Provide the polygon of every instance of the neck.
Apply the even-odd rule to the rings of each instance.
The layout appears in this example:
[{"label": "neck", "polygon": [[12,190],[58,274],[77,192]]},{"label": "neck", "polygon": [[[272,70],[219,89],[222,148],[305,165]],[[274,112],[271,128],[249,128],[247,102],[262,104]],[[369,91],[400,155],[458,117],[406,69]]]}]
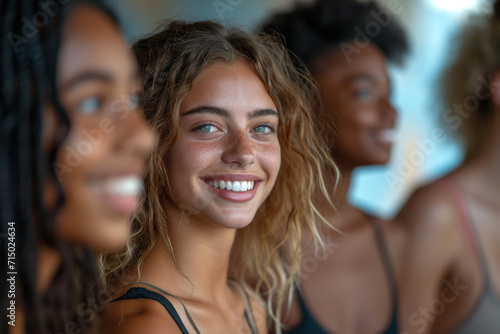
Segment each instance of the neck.
[{"label": "neck", "polygon": [[37,290],[39,294],[44,294],[47,290],[57,271],[60,265],[61,261],[61,256],[57,251],[52,248],[45,245],[39,247],[38,257],[37,282]]},{"label": "neck", "polygon": [[152,283],[179,297],[192,298],[213,301],[227,289],[227,279],[231,248],[234,242],[236,231],[203,221],[196,217],[185,214],[181,221],[182,213],[176,208],[169,206],[169,221],[175,224],[181,222],[178,228],[172,232],[171,237],[174,258],[161,238],[158,238],[154,247],[145,260],[143,268],[143,277]]},{"label": "neck", "polygon": [[[339,211],[348,206],[347,197],[351,182],[352,168],[348,168],[339,165],[340,179],[335,192],[334,191],[336,183],[336,174],[334,170],[330,168],[323,171],[323,174],[325,178],[325,185],[330,194],[334,194],[331,198],[333,203],[338,211]],[[319,189],[315,193],[315,204],[320,212],[325,215],[331,214],[335,212],[332,208]]]},{"label": "neck", "polygon": [[500,169],[500,110],[495,110],[495,114],[493,120],[490,124],[489,130],[483,145],[476,155],[465,163],[473,167],[477,175],[484,179],[487,184],[496,188],[496,189],[500,188],[500,179],[498,176]]}]

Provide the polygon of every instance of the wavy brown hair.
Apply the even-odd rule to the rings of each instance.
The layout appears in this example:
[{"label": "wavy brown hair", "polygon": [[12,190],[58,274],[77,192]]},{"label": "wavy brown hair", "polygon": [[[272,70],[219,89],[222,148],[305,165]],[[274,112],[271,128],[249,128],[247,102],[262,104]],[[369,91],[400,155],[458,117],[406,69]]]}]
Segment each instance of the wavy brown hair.
[{"label": "wavy brown hair", "polygon": [[171,236],[178,223],[169,221],[163,205],[167,199],[169,186],[165,164],[166,154],[176,141],[180,122],[180,106],[185,96],[191,89],[194,81],[204,70],[217,63],[233,63],[240,58],[247,61],[257,73],[267,89],[277,108],[280,121],[279,139],[282,164],[275,186],[266,200],[259,209],[252,223],[237,231],[236,239],[232,252],[232,262],[229,275],[242,282],[252,282],[253,288],[246,288],[255,296],[264,290],[268,313],[275,321],[275,329],[280,333],[280,317],[281,303],[290,292],[299,274],[302,252],[301,241],[304,228],[316,236],[317,242],[322,243],[318,230],[321,219],[312,201],[316,186],[320,187],[324,196],[330,198],[323,181],[322,166],[328,164],[336,171],[336,167],[327,153],[326,146],[315,134],[313,114],[320,105],[317,91],[307,72],[299,72],[293,65],[286,50],[270,36],[253,36],[236,28],[228,28],[216,23],[207,21],[194,23],[172,22],[167,24],[159,32],[137,42],[134,46],[144,84],[143,100],[145,116],[158,135],[158,142],[149,160],[145,177],[145,191],[139,210],[132,221],[130,241],[123,252],[104,256],[100,259],[106,279],[125,272],[136,264],[140,275],[141,264],[158,239],[164,241],[176,262],[171,242]]},{"label": "wavy brown hair", "polygon": [[[470,18],[468,24],[464,25],[457,39],[461,41],[451,53],[456,55],[451,64],[442,75],[441,82],[443,87],[441,91],[443,107],[442,121],[451,134],[463,144],[466,152],[466,158],[472,157],[484,143],[488,134],[485,130],[491,122],[493,115],[489,89],[491,82],[492,75],[500,69],[500,1],[496,1],[493,7],[493,15],[477,15]],[[465,117],[450,112],[456,105],[462,107],[468,112],[469,116]]]}]

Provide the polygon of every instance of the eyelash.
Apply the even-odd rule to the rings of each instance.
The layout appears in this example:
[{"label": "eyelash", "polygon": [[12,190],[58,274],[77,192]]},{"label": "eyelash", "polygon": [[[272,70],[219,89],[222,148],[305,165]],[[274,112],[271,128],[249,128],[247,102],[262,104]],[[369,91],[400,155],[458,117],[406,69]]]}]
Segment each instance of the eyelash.
[{"label": "eyelash", "polygon": [[[266,127],[270,129],[270,132],[266,134],[275,134],[277,131],[277,127],[275,124],[271,123],[263,123],[254,127],[252,130],[254,130],[257,128],[262,127]],[[204,132],[200,130],[202,127],[211,126],[218,128],[219,128],[218,124],[214,122],[207,122],[193,128],[192,131],[197,132],[206,133],[210,133],[208,132]]]},{"label": "eyelash", "polygon": [[213,122],[207,122],[195,127],[192,131],[197,132],[203,133],[207,133],[200,130],[202,127],[211,126],[218,128],[218,127],[217,123]]},{"label": "eyelash", "polygon": [[260,124],[255,127],[254,128],[254,129],[260,127],[266,127],[270,129],[270,134],[275,134],[277,131],[277,126],[275,124],[271,123],[262,123],[264,124]]}]

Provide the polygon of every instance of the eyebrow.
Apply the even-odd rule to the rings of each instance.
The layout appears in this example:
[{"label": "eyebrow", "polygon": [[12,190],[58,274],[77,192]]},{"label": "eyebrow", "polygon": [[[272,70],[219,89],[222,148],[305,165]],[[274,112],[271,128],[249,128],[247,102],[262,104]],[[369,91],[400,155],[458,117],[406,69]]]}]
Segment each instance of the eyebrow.
[{"label": "eyebrow", "polygon": [[358,74],[360,75],[356,75],[349,78],[348,81],[349,82],[351,83],[359,81],[368,81],[372,83],[377,83],[378,81],[375,77],[375,76],[367,74]]},{"label": "eyebrow", "polygon": [[[95,70],[87,71],[81,73],[73,78],[63,85],[62,90],[68,90],[75,87],[86,83],[95,81],[104,83],[108,84],[113,83],[114,77],[112,74],[105,71]],[[141,79],[139,74],[136,70],[131,76],[131,81],[137,81]]]},{"label": "eyebrow", "polygon": [[114,80],[112,75],[108,73],[101,71],[86,71],[74,77],[62,86],[62,90],[68,90],[75,87],[83,84],[89,82],[96,81],[106,83],[112,83]]},{"label": "eyebrow", "polygon": [[[181,115],[181,117],[195,114],[204,113],[209,113],[214,114],[228,118],[231,118],[229,111],[223,108],[216,107],[212,106],[201,106],[189,110]],[[279,117],[279,114],[275,110],[268,108],[264,108],[266,109],[261,109],[255,110],[248,114],[248,119],[266,116],[274,116]]]}]

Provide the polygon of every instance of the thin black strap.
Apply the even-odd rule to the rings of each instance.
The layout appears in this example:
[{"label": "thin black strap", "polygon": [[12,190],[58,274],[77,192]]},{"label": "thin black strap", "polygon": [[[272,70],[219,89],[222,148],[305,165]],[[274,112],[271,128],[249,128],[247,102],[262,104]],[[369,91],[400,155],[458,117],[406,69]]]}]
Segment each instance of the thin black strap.
[{"label": "thin black strap", "polygon": [[139,299],[145,298],[154,300],[160,303],[167,311],[172,318],[183,334],[189,334],[182,321],[180,317],[174,307],[168,299],[162,295],[144,288],[140,287],[132,287],[123,295],[109,302],[111,303],[122,300]]},{"label": "thin black strap", "polygon": [[239,291],[243,299],[245,308],[244,313],[246,319],[252,334],[258,334],[258,331],[256,323],[251,306],[244,288],[242,286],[240,282],[236,282],[234,283],[231,281],[227,281],[231,284]]},{"label": "thin black strap", "polygon": [[394,271],[389,253],[386,242],[384,234],[380,225],[380,220],[375,217],[369,217],[370,220],[374,229],[376,240],[385,269],[387,277],[389,281],[392,297],[393,307],[393,311],[396,312],[397,310],[397,283],[395,277]]},{"label": "thin black strap", "polygon": [[196,334],[200,334],[200,332],[194,321],[183,302],[177,297],[175,295],[171,294],[160,288],[156,286],[149,283],[143,282],[133,282],[126,284],[121,287],[110,294],[112,295],[124,287],[134,284],[142,284],[150,287],[154,289],[175,299],[180,302],[185,312],[188,319],[195,330]]},{"label": "thin black strap", "polygon": [[306,314],[304,313],[309,311],[308,310],[305,304],[305,302],[299,288],[296,289],[296,294],[299,305],[303,314]]}]

